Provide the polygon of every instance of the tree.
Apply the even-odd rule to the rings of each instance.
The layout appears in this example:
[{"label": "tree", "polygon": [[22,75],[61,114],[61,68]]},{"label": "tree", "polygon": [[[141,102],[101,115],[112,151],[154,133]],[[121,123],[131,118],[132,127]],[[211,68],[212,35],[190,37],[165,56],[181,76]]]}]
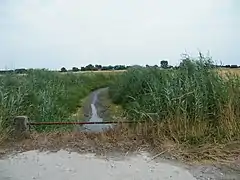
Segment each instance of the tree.
[{"label": "tree", "polygon": [[110,65],[108,66],[108,70],[114,70],[114,67]]},{"label": "tree", "polygon": [[100,69],[104,71],[108,70],[107,66],[102,66],[102,69]]},{"label": "tree", "polygon": [[78,72],[79,70],[79,68],[75,67],[73,67],[72,70],[74,72]]},{"label": "tree", "polygon": [[100,70],[102,69],[102,66],[100,65],[95,65],[95,69]]},{"label": "tree", "polygon": [[27,73],[27,70],[23,68],[19,69],[15,69],[15,73],[19,74],[23,74]]},{"label": "tree", "polygon": [[168,62],[169,61],[163,60],[159,63],[161,64],[161,68],[167,69],[168,67]]},{"label": "tree", "polygon": [[62,67],[61,70],[61,72],[67,72],[67,69],[64,67]]},{"label": "tree", "polygon": [[81,71],[86,71],[86,68],[85,67],[81,67]]},{"label": "tree", "polygon": [[230,68],[238,68],[238,65],[231,65]]},{"label": "tree", "polygon": [[86,66],[85,69],[87,71],[93,71],[95,69],[93,65],[91,64],[90,64]]},{"label": "tree", "polygon": [[0,74],[15,73],[14,72],[14,70],[0,70]]},{"label": "tree", "polygon": [[126,69],[125,65],[115,65],[114,68],[114,70],[125,70]]}]

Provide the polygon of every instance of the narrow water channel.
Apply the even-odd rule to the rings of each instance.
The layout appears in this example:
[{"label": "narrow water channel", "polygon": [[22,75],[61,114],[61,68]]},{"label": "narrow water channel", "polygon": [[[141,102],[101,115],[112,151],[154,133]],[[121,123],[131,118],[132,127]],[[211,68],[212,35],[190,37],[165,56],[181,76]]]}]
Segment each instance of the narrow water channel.
[{"label": "narrow water channel", "polygon": [[[91,115],[89,119],[87,120],[90,122],[103,122],[103,118],[100,118],[98,114],[98,110],[97,103],[99,100],[99,98],[98,97],[101,92],[106,91],[109,89],[107,88],[102,88],[93,92],[90,102],[91,111]],[[100,132],[110,129],[108,128],[112,128],[112,125],[110,124],[86,124],[84,125],[83,126],[83,130],[81,131],[90,132]]]}]

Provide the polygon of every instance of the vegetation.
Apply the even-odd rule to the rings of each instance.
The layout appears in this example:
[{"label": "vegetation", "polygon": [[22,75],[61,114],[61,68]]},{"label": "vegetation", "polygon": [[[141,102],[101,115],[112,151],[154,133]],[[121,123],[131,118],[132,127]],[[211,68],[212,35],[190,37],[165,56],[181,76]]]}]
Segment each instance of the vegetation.
[{"label": "vegetation", "polygon": [[167,69],[168,67],[168,62],[169,61],[163,60],[159,63],[161,64],[161,68]]},{"label": "vegetation", "polygon": [[3,137],[4,132],[6,133],[9,124],[15,115],[28,115],[32,121],[66,121],[71,114],[75,111],[79,105],[80,100],[87,95],[93,90],[101,87],[105,87],[110,82],[112,77],[108,75],[90,73],[86,75],[82,74],[75,74],[71,73],[63,74],[56,72],[52,72],[41,70],[31,70],[27,75],[23,76],[12,74],[1,76],[0,77],[0,142]]},{"label": "vegetation", "polygon": [[[199,152],[211,155],[221,153],[215,149],[216,145],[221,148],[221,152],[232,157],[229,152],[230,150],[239,155],[239,148],[237,149],[229,146],[232,142],[237,141],[239,146],[240,136],[240,70],[231,66],[224,68],[214,66],[210,58],[205,58],[200,53],[200,57],[193,59],[187,56],[183,58],[179,66],[175,67],[169,66],[167,61],[160,61],[161,69],[156,65],[143,67],[135,65],[131,67],[121,66],[110,66],[106,67],[99,65],[90,65],[81,68],[73,67],[70,71],[74,72],[81,71],[87,71],[84,73],[71,73],[64,66],[61,70],[62,73],[44,70],[25,70],[4,71],[4,75],[0,76],[0,142],[5,139],[7,134],[9,125],[14,116],[19,115],[28,115],[32,121],[65,121],[69,120],[81,104],[81,99],[88,95],[92,90],[110,85],[110,96],[113,102],[119,105],[124,109],[126,117],[125,118],[134,121],[147,121],[147,126],[137,125],[142,132],[136,135],[135,128],[127,128],[118,132],[123,136],[127,135],[133,139],[137,136],[150,143],[154,143],[155,147],[162,146],[162,142],[168,140],[176,144],[191,147],[189,151],[185,151],[187,155],[193,155]],[[210,151],[205,151],[202,146],[212,144],[211,148],[207,147]],[[114,71],[122,73],[112,73],[112,69],[125,71]],[[225,145],[228,145],[229,150],[224,149]],[[185,154],[181,148],[178,152]],[[95,73],[89,72],[101,69]],[[113,134],[109,139],[114,138]]]},{"label": "vegetation", "polygon": [[64,67],[62,67],[61,70],[61,72],[67,72],[67,69]]},{"label": "vegetation", "polygon": [[117,82],[110,87],[110,94],[114,102],[122,105],[126,112],[128,118],[138,121],[143,120],[153,122],[152,126],[147,129],[146,135],[154,140],[165,137],[179,143],[184,143],[194,145],[198,145],[213,142],[223,143],[240,139],[240,76],[226,73],[224,77],[217,71],[213,70],[211,59],[202,57],[195,59],[186,56],[182,61],[178,69],[174,69],[161,70],[154,68],[135,68],[131,69],[119,76]]},{"label": "vegetation", "polygon": [[90,64],[85,67],[81,67],[81,71],[99,71],[104,70],[102,71],[115,70],[126,70],[127,68],[126,66],[122,65],[110,66],[112,65],[106,66],[98,65],[92,66],[94,65]]}]

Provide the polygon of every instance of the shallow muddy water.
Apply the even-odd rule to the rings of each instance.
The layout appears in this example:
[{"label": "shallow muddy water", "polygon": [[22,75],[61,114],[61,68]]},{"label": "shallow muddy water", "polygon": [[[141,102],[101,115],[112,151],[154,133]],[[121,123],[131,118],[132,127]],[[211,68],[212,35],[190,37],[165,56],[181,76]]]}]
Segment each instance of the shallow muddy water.
[{"label": "shallow muddy water", "polygon": [[[90,122],[103,122],[103,118],[101,118],[98,114],[98,108],[101,108],[97,106],[97,102],[99,101],[99,97],[98,99],[99,94],[103,92],[104,91],[108,91],[108,88],[101,88],[91,93],[89,101],[90,105],[90,110],[88,111],[92,111],[88,114],[90,114],[90,118],[85,118]],[[87,124],[82,126],[81,131],[92,132],[101,132],[108,129],[113,127],[113,125],[109,124]]]}]

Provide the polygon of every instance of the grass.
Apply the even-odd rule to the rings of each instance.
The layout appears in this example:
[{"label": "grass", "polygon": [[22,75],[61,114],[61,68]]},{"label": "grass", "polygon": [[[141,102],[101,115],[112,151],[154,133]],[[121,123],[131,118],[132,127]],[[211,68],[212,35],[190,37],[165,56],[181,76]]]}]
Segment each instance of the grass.
[{"label": "grass", "polygon": [[232,73],[224,72],[224,76],[217,71],[211,69],[211,62],[208,58],[201,57],[194,59],[187,57],[182,61],[180,69],[174,70],[161,70],[154,68],[136,68],[129,70],[118,77],[118,81],[110,87],[110,94],[114,102],[123,106],[129,119],[135,121],[144,120],[150,122],[145,129],[145,135],[149,142],[166,141],[167,139],[177,144],[189,146],[200,147],[208,144],[226,144],[232,142],[240,141],[240,76]]},{"label": "grass", "polygon": [[[127,125],[112,132],[107,132],[101,135],[91,134],[86,136],[95,139],[97,149],[105,146],[98,141],[104,141],[108,148],[124,149],[123,145],[128,150],[149,143],[159,152],[168,152],[172,155],[186,159],[193,159],[197,160],[204,159],[221,160],[226,162],[234,159],[239,153],[240,143],[240,78],[237,70],[211,69],[211,61],[202,57],[195,59],[187,58],[183,60],[180,68],[172,70],[171,69],[165,70],[154,68],[134,68],[124,72],[118,73],[107,72],[101,73],[90,72],[80,73],[63,73],[43,71],[33,71],[25,76],[9,75],[0,77],[0,141],[6,138],[8,128],[12,118],[17,115],[26,115],[35,121],[56,121],[67,120],[78,111],[81,101],[93,90],[110,85],[110,96],[112,101],[120,106],[110,106],[111,112],[119,112],[116,114],[121,114],[123,107],[125,117],[129,120],[136,121],[145,120],[147,124]],[[52,133],[54,137],[46,146],[59,145],[62,141],[66,146],[75,136],[79,140],[79,136],[71,133],[66,135],[68,139],[65,143],[60,135]],[[81,141],[87,141],[85,137]],[[106,104],[112,104],[107,101]],[[37,146],[41,147],[42,143]],[[57,142],[56,137],[59,137]]]},{"label": "grass", "polygon": [[33,70],[25,76],[20,76],[12,74],[0,77],[0,134],[0,141],[6,138],[9,126],[14,116],[21,115],[26,115],[33,121],[67,121],[73,112],[74,113],[81,105],[81,100],[93,90],[98,88],[107,86],[113,77],[107,75],[90,73],[88,74],[77,74],[69,73],[63,75],[57,72],[52,72],[41,70]]}]

